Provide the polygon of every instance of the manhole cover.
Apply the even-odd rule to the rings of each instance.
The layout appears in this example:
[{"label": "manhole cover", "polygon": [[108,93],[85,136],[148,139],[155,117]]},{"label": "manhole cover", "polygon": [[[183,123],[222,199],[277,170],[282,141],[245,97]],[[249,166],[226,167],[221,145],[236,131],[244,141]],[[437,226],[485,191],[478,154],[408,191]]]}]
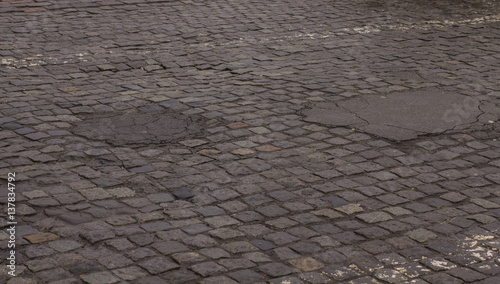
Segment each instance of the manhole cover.
[{"label": "manhole cover", "polygon": [[101,115],[94,115],[83,118],[83,120],[77,124],[73,130],[75,134],[83,136],[91,140],[97,140],[106,142],[116,146],[121,146],[139,144],[159,144],[177,141],[189,137],[200,135],[203,129],[203,119],[198,116],[186,116],[181,114],[169,112],[160,112],[146,113],[137,112],[133,113],[112,113]]},{"label": "manhole cover", "polygon": [[477,99],[452,92],[443,91],[436,88],[423,89],[395,92],[383,96],[377,95],[367,95],[333,103],[334,102],[320,103],[316,104],[310,109],[303,111],[306,121],[315,122],[331,126],[345,126],[358,128],[368,133],[393,140],[404,140],[417,138],[418,135],[435,134],[453,130],[461,130],[472,125],[484,123],[485,117],[498,117],[498,113],[486,113],[481,110],[480,103]]}]

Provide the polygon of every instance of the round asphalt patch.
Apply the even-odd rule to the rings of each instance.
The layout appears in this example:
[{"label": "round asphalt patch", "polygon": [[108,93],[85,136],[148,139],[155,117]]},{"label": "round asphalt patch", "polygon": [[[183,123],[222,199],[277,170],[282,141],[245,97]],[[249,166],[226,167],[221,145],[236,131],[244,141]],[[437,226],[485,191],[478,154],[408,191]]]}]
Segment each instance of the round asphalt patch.
[{"label": "round asphalt patch", "polygon": [[500,115],[498,109],[488,107],[476,98],[434,88],[425,88],[421,89],[393,92],[384,96],[376,95],[366,95],[335,102],[325,102],[317,103],[313,107],[302,112],[306,121],[319,123],[331,126],[346,126],[360,129],[368,133],[393,140],[407,140],[417,138],[418,135],[437,134],[457,130],[463,131],[472,127],[488,124],[488,119],[497,120]]},{"label": "round asphalt patch", "polygon": [[115,146],[135,145],[146,144],[160,144],[173,142],[201,134],[203,129],[202,124],[203,119],[197,116],[192,115],[188,116],[177,113],[162,111],[156,112],[138,113],[112,113],[101,115],[95,115],[84,117],[82,121],[77,124],[73,130],[75,134],[80,135],[92,140],[104,141]]}]

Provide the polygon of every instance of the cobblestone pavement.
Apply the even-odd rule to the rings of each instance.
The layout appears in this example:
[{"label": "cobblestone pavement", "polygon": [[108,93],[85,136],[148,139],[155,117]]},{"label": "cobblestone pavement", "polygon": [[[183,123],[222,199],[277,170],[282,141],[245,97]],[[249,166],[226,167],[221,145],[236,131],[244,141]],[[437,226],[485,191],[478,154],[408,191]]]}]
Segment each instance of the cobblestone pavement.
[{"label": "cobblestone pavement", "polygon": [[[500,104],[500,6],[498,1],[407,0],[383,1],[340,0],[280,1],[248,0],[179,1],[147,0],[87,0],[83,1],[0,0],[0,133],[1,221],[2,264],[8,256],[7,176],[16,172],[16,277],[8,276],[9,266],[2,265],[0,283],[215,283],[433,283],[500,284],[500,140],[498,123]],[[399,141],[340,122],[322,123],[309,118],[324,104],[375,96],[419,94],[444,92],[467,97],[464,101],[446,101],[442,120],[461,126]]]}]

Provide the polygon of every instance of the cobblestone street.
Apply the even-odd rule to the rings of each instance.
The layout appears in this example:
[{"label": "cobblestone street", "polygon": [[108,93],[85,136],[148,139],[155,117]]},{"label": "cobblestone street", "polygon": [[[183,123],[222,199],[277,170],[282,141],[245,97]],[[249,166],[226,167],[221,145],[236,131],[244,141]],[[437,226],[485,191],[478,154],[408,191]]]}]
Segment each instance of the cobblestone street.
[{"label": "cobblestone street", "polygon": [[[448,284],[463,283],[500,284],[500,2],[493,0],[401,0],[275,1],[253,0],[0,0],[0,204],[1,284],[34,284],[185,283],[220,284],[385,283]],[[11,254],[12,223],[15,219],[15,253]],[[9,258],[15,256],[15,277],[10,274]],[[8,202],[10,192],[15,192],[15,202]]]}]

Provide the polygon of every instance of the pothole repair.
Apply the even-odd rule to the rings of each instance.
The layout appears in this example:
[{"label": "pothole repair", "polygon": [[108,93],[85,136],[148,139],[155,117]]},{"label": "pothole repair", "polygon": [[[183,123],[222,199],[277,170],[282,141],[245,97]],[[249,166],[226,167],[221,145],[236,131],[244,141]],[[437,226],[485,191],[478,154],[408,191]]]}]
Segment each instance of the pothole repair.
[{"label": "pothole repair", "polygon": [[373,135],[397,141],[414,139],[421,135],[437,134],[454,131],[461,131],[474,127],[484,125],[498,120],[500,113],[498,109],[494,104],[483,102],[471,97],[435,88],[424,88],[422,89],[393,92],[384,96],[378,95],[367,95],[336,102],[323,102],[315,104],[312,108],[302,111],[306,121],[320,123],[329,126],[340,126],[356,128]]},{"label": "pothole repair", "polygon": [[203,125],[206,121],[201,117],[194,115],[187,116],[177,113],[162,111],[157,112],[150,112],[144,113],[140,112],[126,113],[111,113],[100,115],[95,115],[84,117],[82,121],[77,124],[73,130],[75,134],[86,137],[90,140],[96,140],[106,142],[115,146],[125,146],[151,144],[161,144],[175,142],[184,139],[202,135],[204,129]]}]

